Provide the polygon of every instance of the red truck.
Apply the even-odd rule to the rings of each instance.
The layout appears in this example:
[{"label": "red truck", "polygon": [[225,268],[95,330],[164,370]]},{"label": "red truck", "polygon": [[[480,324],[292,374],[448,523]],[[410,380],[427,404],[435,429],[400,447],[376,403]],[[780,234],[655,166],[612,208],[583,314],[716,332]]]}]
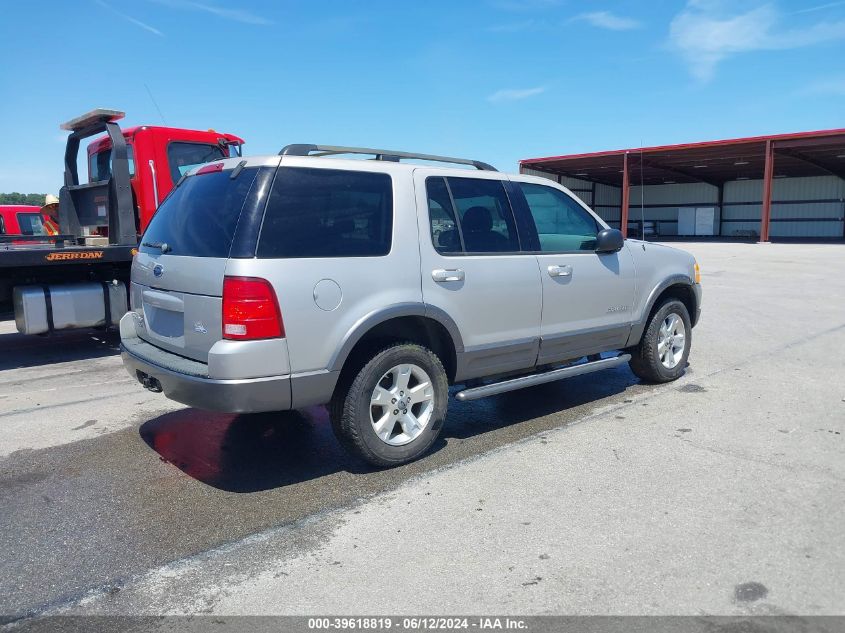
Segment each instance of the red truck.
[{"label": "red truck", "polygon": [[[233,155],[232,150],[238,151],[244,141],[235,135],[218,133],[213,130],[202,131],[156,126],[137,126],[124,129],[122,133],[125,140],[128,165],[139,235],[143,231],[160,203],[187,170],[197,165]],[[87,150],[89,183],[107,179],[112,175],[111,160],[112,140],[106,135],[91,142]]]},{"label": "red truck", "polygon": [[0,236],[7,235],[38,235],[42,234],[42,217],[40,211],[40,207],[29,205],[0,205]]},{"label": "red truck", "polygon": [[[127,308],[127,291],[131,264],[140,236],[160,203],[187,170],[201,163],[239,155],[243,139],[230,134],[156,126],[137,126],[122,130],[117,123],[125,114],[114,110],[97,109],[63,124],[60,129],[69,131],[65,154],[64,184],[59,193],[59,235],[27,234],[23,227],[15,227],[19,234],[0,234],[0,314],[13,309],[18,331],[25,334],[46,334],[57,330],[116,325]],[[77,159],[81,141],[98,135],[87,147],[87,182],[80,181]]]}]

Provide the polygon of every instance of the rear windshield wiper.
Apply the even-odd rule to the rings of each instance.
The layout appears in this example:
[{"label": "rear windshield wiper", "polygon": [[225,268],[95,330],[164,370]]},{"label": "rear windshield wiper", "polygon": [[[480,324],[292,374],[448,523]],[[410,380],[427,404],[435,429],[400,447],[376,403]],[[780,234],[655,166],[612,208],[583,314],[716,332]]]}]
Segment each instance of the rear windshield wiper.
[{"label": "rear windshield wiper", "polygon": [[165,242],[142,242],[140,246],[145,247],[159,249],[163,254],[168,252],[173,249]]}]

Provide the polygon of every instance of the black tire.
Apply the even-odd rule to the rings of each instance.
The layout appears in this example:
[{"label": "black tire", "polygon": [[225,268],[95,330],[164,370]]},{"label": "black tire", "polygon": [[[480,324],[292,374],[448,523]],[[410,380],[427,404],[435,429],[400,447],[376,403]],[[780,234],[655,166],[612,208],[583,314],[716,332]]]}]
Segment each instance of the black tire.
[{"label": "black tire", "polygon": [[[437,439],[446,416],[448,395],[448,379],[440,359],[429,349],[413,343],[400,343],[389,346],[377,353],[352,376],[339,385],[330,404],[329,411],[334,432],[341,444],[354,455],[377,467],[392,467],[412,461],[423,455]],[[383,441],[377,434],[371,421],[371,399],[374,390],[382,378],[391,368],[407,364],[417,365],[428,374],[433,388],[433,402],[431,416],[419,435],[406,444],[395,446]]]},{"label": "black tire", "polygon": [[[692,328],[689,315],[686,306],[679,300],[670,298],[661,303],[652,313],[643,335],[638,345],[629,350],[632,356],[629,365],[634,374],[646,382],[657,383],[664,383],[676,380],[684,373],[690,351],[692,339]],[[660,329],[664,322],[672,314],[677,315],[681,320],[685,329],[685,336],[683,353],[680,359],[674,367],[668,368],[662,363],[658,353],[658,341],[660,334]]]}]

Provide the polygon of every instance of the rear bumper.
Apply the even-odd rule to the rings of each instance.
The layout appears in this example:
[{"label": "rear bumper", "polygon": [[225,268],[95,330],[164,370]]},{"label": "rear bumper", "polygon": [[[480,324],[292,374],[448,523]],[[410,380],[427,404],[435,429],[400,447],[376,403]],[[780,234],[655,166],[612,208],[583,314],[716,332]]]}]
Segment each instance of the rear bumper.
[{"label": "rear bumper", "polygon": [[[144,380],[154,379],[168,398],[199,409],[237,413],[243,413],[287,410],[291,408],[291,376],[281,376],[261,378],[223,380],[171,370],[142,355],[147,346],[158,353],[162,351],[149,344],[132,344],[132,351],[122,342],[121,351],[123,363],[131,377],[144,384]],[[163,353],[178,359],[175,354]]]}]

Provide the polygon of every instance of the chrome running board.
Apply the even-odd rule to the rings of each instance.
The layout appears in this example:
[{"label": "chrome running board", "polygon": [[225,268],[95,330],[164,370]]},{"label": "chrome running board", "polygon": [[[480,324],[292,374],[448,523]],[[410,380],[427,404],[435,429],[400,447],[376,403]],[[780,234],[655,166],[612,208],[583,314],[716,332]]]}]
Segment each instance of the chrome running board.
[{"label": "chrome running board", "polygon": [[613,368],[628,362],[631,358],[630,354],[620,354],[619,356],[578,364],[531,375],[523,376],[477,387],[462,390],[454,396],[460,401],[469,401],[514,390],[546,383],[566,378],[590,373],[606,369]]}]

